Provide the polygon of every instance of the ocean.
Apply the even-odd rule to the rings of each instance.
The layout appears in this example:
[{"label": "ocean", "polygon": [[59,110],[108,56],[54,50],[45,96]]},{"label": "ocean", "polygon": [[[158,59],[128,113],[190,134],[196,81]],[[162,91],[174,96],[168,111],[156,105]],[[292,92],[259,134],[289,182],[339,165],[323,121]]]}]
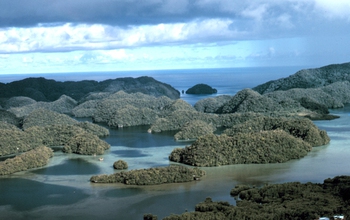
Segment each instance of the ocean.
[{"label": "ocean", "polygon": [[[193,211],[196,204],[210,197],[215,201],[227,201],[234,205],[236,200],[229,194],[231,189],[238,184],[261,186],[267,183],[279,183],[295,181],[321,183],[325,179],[340,175],[350,175],[349,145],[350,141],[350,105],[344,108],[331,110],[331,114],[339,114],[340,118],[330,121],[317,121],[313,122],[320,128],[326,130],[331,139],[330,143],[325,146],[316,147],[304,158],[283,163],[264,164],[235,165],[207,168],[202,168],[207,172],[206,176],[199,181],[188,183],[158,185],[154,186],[126,186],[122,184],[93,184],[89,182],[90,176],[98,174],[110,174],[114,172],[112,164],[119,159],[125,160],[129,165],[129,169],[140,169],[161,166],[167,166],[174,163],[168,161],[168,156],[174,148],[188,146],[192,142],[176,142],[173,138],[174,132],[167,132],[156,134],[147,133],[148,126],[140,126],[118,129],[110,129],[110,136],[103,139],[111,144],[111,149],[105,153],[103,161],[99,161],[97,157],[68,154],[57,151],[46,167],[35,169],[0,177],[0,219],[132,219],[142,219],[144,213],[153,213],[160,219],[173,213],[178,214],[188,211]],[[182,94],[180,98],[193,105],[200,99],[224,94],[232,95],[245,88],[251,88],[262,83],[291,75],[304,67],[265,67],[259,68],[211,69],[147,71],[78,73],[42,74],[33,75],[61,81],[94,80],[101,81],[109,78],[150,76],[162,82],[168,83],[179,91],[186,90],[197,83],[205,83],[219,90],[217,94],[203,96]],[[1,75],[0,82],[4,83],[25,78],[30,75]]]}]

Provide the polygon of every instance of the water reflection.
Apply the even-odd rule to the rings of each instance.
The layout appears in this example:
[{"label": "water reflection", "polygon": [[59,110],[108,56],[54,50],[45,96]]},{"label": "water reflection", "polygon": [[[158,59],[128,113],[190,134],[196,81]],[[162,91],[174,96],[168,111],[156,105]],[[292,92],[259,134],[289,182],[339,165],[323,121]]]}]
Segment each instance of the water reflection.
[{"label": "water reflection", "polygon": [[80,175],[97,174],[101,171],[100,170],[98,166],[85,160],[81,158],[71,158],[73,159],[68,159],[66,160],[62,163],[58,165],[40,168],[32,171],[31,172],[36,174],[43,175]]},{"label": "water reflection", "polygon": [[18,211],[26,211],[34,209],[42,206],[53,205],[67,205],[76,203],[90,196],[81,190],[77,188],[56,185],[44,183],[39,182],[31,180],[16,178],[7,178],[5,179],[1,179],[0,184],[0,206],[5,205],[9,205],[13,208]]},{"label": "water reflection", "polygon": [[111,153],[121,157],[129,157],[127,158],[133,157],[131,158],[136,157],[143,157],[150,156],[152,155],[142,153],[141,151],[137,150],[113,150],[115,151],[111,151]]},{"label": "water reflection", "polygon": [[111,189],[106,191],[106,192],[102,195],[106,197],[119,198],[133,196],[137,195],[143,192],[143,189],[141,188],[122,188],[118,189]]}]

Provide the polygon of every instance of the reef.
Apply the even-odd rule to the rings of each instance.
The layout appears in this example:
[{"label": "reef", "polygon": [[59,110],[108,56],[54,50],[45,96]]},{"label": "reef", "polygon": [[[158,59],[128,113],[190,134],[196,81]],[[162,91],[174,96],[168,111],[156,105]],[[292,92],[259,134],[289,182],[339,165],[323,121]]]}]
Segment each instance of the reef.
[{"label": "reef", "polygon": [[133,170],[125,172],[120,172],[108,175],[104,174],[102,175],[92,176],[90,179],[91,182],[96,183],[122,183],[128,185],[154,185],[170,183],[175,183],[188,182],[192,181],[197,180],[205,175],[204,171],[197,168],[190,168],[183,166],[172,165],[174,166],[150,168],[148,169]]}]

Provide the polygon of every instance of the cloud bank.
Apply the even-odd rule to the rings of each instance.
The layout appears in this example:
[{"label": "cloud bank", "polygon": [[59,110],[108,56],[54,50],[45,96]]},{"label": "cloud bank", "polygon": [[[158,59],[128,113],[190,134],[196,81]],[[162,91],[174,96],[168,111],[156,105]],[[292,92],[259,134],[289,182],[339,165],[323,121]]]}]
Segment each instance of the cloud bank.
[{"label": "cloud bank", "polygon": [[[242,60],[263,59],[279,63],[278,59],[297,59],[302,56],[311,60],[321,59],[319,57],[311,58],[318,53],[325,53],[328,47],[334,48],[333,53],[339,56],[338,62],[345,60],[344,55],[340,48],[349,49],[349,44],[344,40],[350,36],[348,29],[350,22],[350,2],[346,0],[331,1],[323,0],[288,0],[284,1],[272,0],[239,1],[223,0],[73,0],[48,1],[44,0],[0,0],[0,54],[23,58],[32,53],[49,53],[53,54],[65,53],[70,56],[71,63],[75,62],[77,57],[86,57],[92,54],[96,57],[105,57],[101,60],[113,62],[115,51],[124,51],[119,60],[132,61],[153,58],[153,60],[162,59],[152,54],[162,48],[169,54],[178,47],[183,49],[182,61],[196,58],[196,49],[211,50],[205,60],[231,60],[232,66],[240,62],[241,65],[252,65],[251,61],[242,64]],[[171,60],[181,59],[177,53],[175,57],[167,56]],[[234,50],[230,55],[223,45]],[[343,45],[339,45],[338,39],[344,39]],[[286,47],[287,44],[293,44],[295,48]],[[197,54],[200,60],[204,60],[202,56]],[[325,55],[321,60],[327,60]],[[279,45],[282,40],[284,44]],[[145,48],[149,51],[147,55]]]}]

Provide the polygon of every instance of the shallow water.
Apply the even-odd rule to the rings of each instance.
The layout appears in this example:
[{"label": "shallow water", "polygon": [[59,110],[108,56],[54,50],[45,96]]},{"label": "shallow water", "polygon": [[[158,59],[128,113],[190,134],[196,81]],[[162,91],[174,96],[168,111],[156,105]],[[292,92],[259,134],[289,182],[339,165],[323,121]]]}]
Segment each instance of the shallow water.
[{"label": "shallow water", "polygon": [[[261,186],[267,183],[280,183],[293,181],[322,183],[324,179],[340,175],[350,175],[350,146],[350,105],[341,109],[331,110],[331,114],[338,114],[341,118],[330,121],[317,121],[313,122],[320,128],[326,130],[331,139],[330,144],[315,148],[304,158],[280,164],[260,164],[236,165],[208,168],[202,168],[207,172],[206,176],[199,181],[179,184],[168,184],[153,186],[126,186],[122,184],[93,184],[89,182],[90,176],[103,173],[110,174],[115,172],[112,166],[114,162],[120,159],[125,160],[128,164],[130,169],[140,169],[159,166],[167,166],[173,163],[168,160],[168,156],[174,148],[187,146],[192,142],[176,142],[173,138],[174,132],[155,134],[147,133],[148,126],[125,128],[111,130],[111,135],[103,139],[111,144],[111,148],[102,156],[104,160],[100,162],[99,157],[70,154],[65,154],[60,151],[56,151],[54,156],[46,167],[28,171],[0,177],[0,219],[132,219],[142,219],[143,213],[154,213],[160,219],[173,213],[178,214],[186,211],[193,211],[196,204],[205,200],[206,197],[210,197],[214,200],[223,200],[235,205],[235,200],[229,194],[231,189],[237,184],[245,184]],[[236,75],[236,84],[228,88],[227,92],[232,93],[254,83],[241,81]],[[193,76],[191,82],[184,78],[175,82],[178,89],[185,88],[194,82]],[[183,95],[183,99],[193,103],[203,97]],[[210,78],[216,87],[216,83],[223,83],[216,78]],[[252,77],[258,81],[269,76]],[[226,94],[225,89],[219,88],[219,94]],[[223,88],[233,81],[226,80],[222,87]],[[230,75],[228,79],[233,80]]]}]

